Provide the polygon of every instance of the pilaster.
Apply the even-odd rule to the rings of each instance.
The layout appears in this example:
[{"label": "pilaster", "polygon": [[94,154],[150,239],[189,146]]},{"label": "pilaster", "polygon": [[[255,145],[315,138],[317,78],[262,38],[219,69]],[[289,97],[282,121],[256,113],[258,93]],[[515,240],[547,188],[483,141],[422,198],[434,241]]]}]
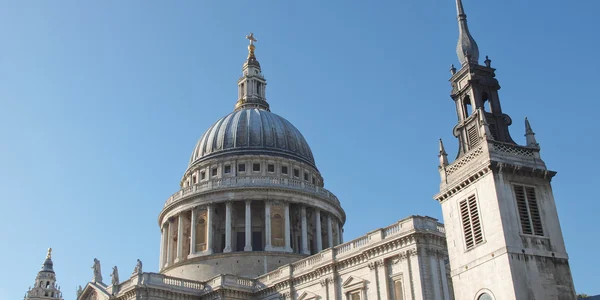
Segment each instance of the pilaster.
[{"label": "pilaster", "polygon": [[245,203],[245,244],[244,251],[252,251],[252,229],[251,204],[252,200],[246,200]]}]

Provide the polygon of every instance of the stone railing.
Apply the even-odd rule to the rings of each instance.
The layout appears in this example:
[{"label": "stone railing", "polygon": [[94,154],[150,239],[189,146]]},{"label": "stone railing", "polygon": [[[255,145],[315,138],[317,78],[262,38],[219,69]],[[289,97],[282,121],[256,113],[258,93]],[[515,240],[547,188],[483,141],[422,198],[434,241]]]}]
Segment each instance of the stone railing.
[{"label": "stone railing", "polygon": [[224,288],[251,293],[273,285],[273,284],[286,279],[308,273],[318,268],[355,255],[369,248],[387,240],[389,241],[416,232],[429,232],[444,235],[445,231],[443,225],[433,218],[420,216],[412,216],[399,221],[393,225],[375,230],[361,237],[334,247],[326,249],[316,254],[287,265],[282,266],[277,269],[256,278],[248,278],[232,275],[218,275],[204,282],[183,279],[155,273],[145,273],[133,276],[119,285],[119,292],[123,292],[134,286],[144,286],[161,289],[171,289],[176,286],[181,292],[198,296]]},{"label": "stone railing", "polygon": [[222,189],[248,187],[273,187],[282,188],[310,193],[324,198],[336,205],[340,207],[340,203],[337,197],[326,189],[301,180],[286,178],[273,177],[251,176],[242,176],[240,177],[231,177],[215,179],[202,182],[182,189],[171,196],[165,203],[165,207],[181,199],[186,196]]},{"label": "stone railing", "polygon": [[492,145],[493,145],[493,150],[500,153],[511,156],[518,156],[522,157],[533,158],[535,154],[535,150],[531,148],[523,146],[506,143],[498,142],[494,141]]},{"label": "stone railing", "polygon": [[320,266],[358,253],[385,240],[390,240],[416,231],[423,232],[433,232],[441,235],[445,235],[445,230],[443,225],[433,218],[420,216],[412,216],[399,221],[390,226],[376,230],[358,238],[331,248],[326,249],[316,254],[287,265],[281,267],[273,271],[256,278],[257,286],[268,286],[273,283],[281,280],[292,275],[296,276],[303,273],[311,271]]},{"label": "stone railing", "polygon": [[457,171],[479,156],[479,155],[483,153],[483,147],[484,146],[480,145],[477,147],[472,149],[466,153],[461,157],[445,167],[445,171],[447,176],[449,176]]},{"label": "stone railing", "polygon": [[143,282],[148,285],[170,286],[174,287],[178,287],[190,290],[200,291],[204,291],[204,283],[196,281],[188,280],[183,279],[174,277],[166,276],[161,274],[153,273],[143,273]]}]

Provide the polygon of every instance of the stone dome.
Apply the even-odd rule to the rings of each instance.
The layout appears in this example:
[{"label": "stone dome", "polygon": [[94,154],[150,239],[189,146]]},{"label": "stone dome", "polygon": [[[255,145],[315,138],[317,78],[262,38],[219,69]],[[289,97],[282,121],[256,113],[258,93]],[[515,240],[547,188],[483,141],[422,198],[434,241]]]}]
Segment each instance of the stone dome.
[{"label": "stone dome", "polygon": [[300,131],[285,118],[266,110],[258,108],[245,108],[234,111],[216,122],[204,133],[196,145],[190,160],[189,167],[210,158],[224,155],[257,154],[262,154],[287,157],[299,160],[316,168],[315,162],[311,149]]}]

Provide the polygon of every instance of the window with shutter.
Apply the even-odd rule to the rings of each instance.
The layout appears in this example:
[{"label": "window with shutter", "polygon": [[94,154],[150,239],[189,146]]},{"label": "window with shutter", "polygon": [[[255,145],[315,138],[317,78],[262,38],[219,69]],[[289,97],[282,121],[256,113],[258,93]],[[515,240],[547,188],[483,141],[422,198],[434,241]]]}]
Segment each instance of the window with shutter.
[{"label": "window with shutter", "polygon": [[467,249],[471,249],[477,245],[483,243],[484,239],[477,203],[475,195],[471,195],[466,199],[459,202],[459,206],[461,215],[462,225],[465,238],[465,244]]},{"label": "window with shutter", "polygon": [[479,142],[479,139],[478,130],[477,126],[470,126],[467,131],[469,147],[472,148],[476,146]]},{"label": "window with shutter", "polygon": [[514,185],[514,189],[522,232],[524,234],[543,236],[544,235],[539,208],[536,197],[535,190],[533,187],[527,187],[519,185]]}]

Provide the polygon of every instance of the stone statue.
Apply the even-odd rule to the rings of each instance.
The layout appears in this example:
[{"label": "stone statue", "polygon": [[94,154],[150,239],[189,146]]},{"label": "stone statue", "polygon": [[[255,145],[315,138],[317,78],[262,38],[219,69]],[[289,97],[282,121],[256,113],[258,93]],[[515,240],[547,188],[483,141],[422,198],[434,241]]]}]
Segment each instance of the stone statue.
[{"label": "stone statue", "polygon": [[82,285],[79,285],[76,291],[77,295],[77,299],[80,297],[83,292],[83,290],[81,286]]},{"label": "stone statue", "polygon": [[115,286],[119,284],[119,279],[117,266],[114,266],[113,269],[111,276],[112,278],[112,285]]},{"label": "stone statue", "polygon": [[94,258],[94,265],[92,266],[93,272],[93,282],[102,282],[102,278],[100,261],[98,259]]},{"label": "stone statue", "polygon": [[142,263],[140,259],[137,259],[137,263],[132,274],[133,275],[141,275],[142,273]]}]

